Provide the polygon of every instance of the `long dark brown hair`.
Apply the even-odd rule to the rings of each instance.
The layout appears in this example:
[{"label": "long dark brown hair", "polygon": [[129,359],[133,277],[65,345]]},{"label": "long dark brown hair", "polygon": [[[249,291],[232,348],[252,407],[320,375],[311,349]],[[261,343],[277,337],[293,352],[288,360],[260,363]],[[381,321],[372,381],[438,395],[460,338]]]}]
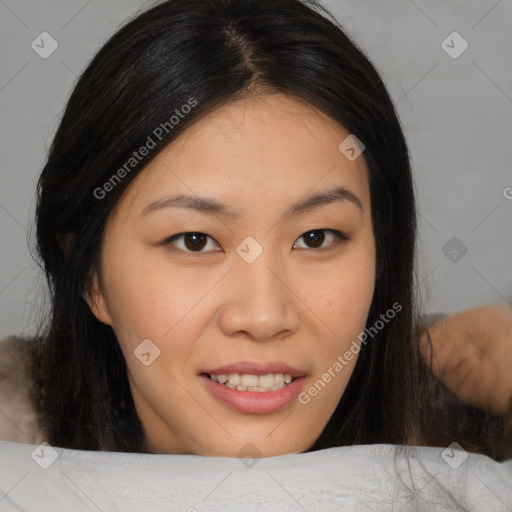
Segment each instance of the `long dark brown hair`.
[{"label": "long dark brown hair", "polygon": [[[91,270],[98,265],[105,223],[124,190],[158,152],[199,119],[220,106],[241,97],[257,94],[283,93],[302,98],[333,118],[365,144],[364,158],[368,166],[373,226],[376,239],[378,276],[367,324],[372,327],[393,304],[400,303],[402,310],[362,347],[354,372],[334,414],[311,450],[351,444],[424,442],[420,405],[421,387],[427,374],[419,356],[414,327],[416,323],[414,273],[416,221],[414,193],[407,146],[390,97],[374,66],[328,12],[313,2],[290,0],[168,0],[141,14],[122,27],[100,50],[79,78],[65,109],[38,184],[37,225],[37,247],[50,289],[51,315],[33,342],[35,399],[40,415],[42,428],[50,445],[79,449],[142,452],[143,434],[128,384],[126,364],[112,328],[96,320],[83,297],[90,288]],[[155,146],[100,199],[98,191],[150,138]],[[169,119],[193,98],[196,105],[170,129]],[[155,129],[167,123],[167,129],[155,137]]]}]

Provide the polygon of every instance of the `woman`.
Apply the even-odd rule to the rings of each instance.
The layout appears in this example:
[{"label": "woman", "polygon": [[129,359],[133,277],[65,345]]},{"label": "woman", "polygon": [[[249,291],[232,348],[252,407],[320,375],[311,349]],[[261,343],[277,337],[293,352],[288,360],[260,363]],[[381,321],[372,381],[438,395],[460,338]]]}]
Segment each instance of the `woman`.
[{"label": "woman", "polygon": [[[53,302],[49,325],[30,343],[34,402],[48,443],[77,449],[232,456],[272,456],[353,444],[386,443],[446,446],[455,440],[467,449],[502,459],[510,456],[510,388],[506,371],[492,372],[501,387],[477,397],[478,381],[459,362],[478,368],[479,357],[446,352],[446,343],[429,344],[416,311],[414,297],[415,203],[406,143],[387,91],[374,67],[335,23],[300,1],[171,0],[155,7],[128,23],[100,50],[77,83],[60,124],[38,186],[37,241]],[[492,309],[470,313],[473,323],[499,316],[500,326],[510,327],[509,310]],[[506,343],[478,336],[471,348],[484,340],[500,348],[491,365],[511,356]],[[454,317],[447,340],[469,339]],[[441,377],[453,366],[445,385],[433,377],[429,365]]]}]

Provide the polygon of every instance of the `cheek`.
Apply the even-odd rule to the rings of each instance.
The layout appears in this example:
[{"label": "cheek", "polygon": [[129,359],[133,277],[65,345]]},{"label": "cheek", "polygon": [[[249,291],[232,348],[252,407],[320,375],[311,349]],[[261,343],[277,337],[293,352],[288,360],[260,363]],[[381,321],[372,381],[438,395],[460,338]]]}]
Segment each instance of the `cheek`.
[{"label": "cheek", "polygon": [[329,314],[329,320],[333,326],[332,329],[337,333],[345,333],[350,336],[357,335],[364,327],[371,304],[373,296],[374,286],[374,273],[372,268],[363,267],[359,268],[354,268],[349,272],[342,272],[337,281],[334,278],[332,283],[337,282],[337,287],[332,287],[329,294],[331,298],[332,306],[327,310]]},{"label": "cheek", "polygon": [[351,339],[363,330],[372,301],[375,283],[375,259],[372,251],[366,248],[363,250],[350,252],[344,260],[326,268],[320,273],[309,272],[309,276],[315,276],[315,283],[311,282],[309,287],[303,286],[302,296],[307,307],[314,312],[326,327],[332,336],[328,344],[333,347],[332,339],[337,348],[342,348],[349,338]]},{"label": "cheek", "polygon": [[[106,302],[114,324],[119,327],[116,332],[121,343],[128,343],[127,336],[131,345],[138,343],[147,338],[157,340],[159,344],[173,340],[173,344],[178,343],[178,339],[186,339],[200,331],[200,320],[197,316],[198,304],[215,282],[216,273],[212,272],[206,276],[165,263],[165,258],[133,252],[129,255],[119,255],[115,265],[104,265],[104,285]],[[176,337],[178,331],[180,336]]]},{"label": "cheek", "polygon": [[[359,353],[360,335],[364,330],[368,313],[371,305],[373,286],[353,282],[354,286],[348,285],[342,286],[337,290],[332,290],[330,294],[330,306],[325,309],[326,313],[321,320],[329,327],[330,335],[318,338],[318,352],[320,356],[319,366],[321,373],[330,369],[340,376],[335,380],[335,386],[340,392],[344,389],[355,365]],[[342,365],[343,369],[342,374],[332,366],[343,357]]]},{"label": "cheek", "polygon": [[[359,354],[360,336],[364,330],[374,291],[374,266],[371,258],[365,263],[359,260],[359,264],[339,268],[330,272],[330,279],[323,281],[322,286],[316,287],[316,294],[310,294],[310,308],[319,312],[315,340],[315,372],[298,399],[300,403],[312,408],[316,417],[327,423],[345,390],[352,374]],[[325,334],[319,336],[320,331]]]},{"label": "cheek", "polygon": [[[375,260],[371,245],[361,245],[359,249],[350,252],[341,264],[336,264],[324,274],[316,276],[318,284],[309,295],[309,306],[319,317],[315,349],[316,371],[302,398],[304,403],[308,403],[317,408],[317,414],[323,414],[326,422],[337,405],[351,376],[359,355],[360,335],[364,330],[373,295],[375,282]],[[324,334],[319,336],[320,328]]]}]

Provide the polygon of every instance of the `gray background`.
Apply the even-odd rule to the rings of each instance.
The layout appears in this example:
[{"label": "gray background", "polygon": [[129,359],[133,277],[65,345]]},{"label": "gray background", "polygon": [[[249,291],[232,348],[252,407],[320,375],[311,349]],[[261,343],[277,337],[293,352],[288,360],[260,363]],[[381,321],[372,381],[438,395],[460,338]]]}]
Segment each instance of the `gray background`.
[{"label": "gray background", "polygon": [[[422,0],[330,0],[324,2],[377,66],[395,102],[411,151],[420,217],[418,280],[421,284],[422,307],[425,312],[440,311],[450,312],[484,303],[512,303],[512,187],[512,125],[512,0],[426,1]],[[0,145],[0,336],[33,332],[37,313],[44,304],[44,281],[28,250],[34,236],[35,185],[64,105],[77,76],[105,39],[128,17],[154,3],[137,0],[0,0]],[[58,49],[46,59],[41,58],[30,45],[43,32],[48,32],[58,43]],[[441,43],[454,31],[459,32],[470,47],[457,58],[449,57]],[[452,52],[461,49],[460,41],[447,38]]]}]

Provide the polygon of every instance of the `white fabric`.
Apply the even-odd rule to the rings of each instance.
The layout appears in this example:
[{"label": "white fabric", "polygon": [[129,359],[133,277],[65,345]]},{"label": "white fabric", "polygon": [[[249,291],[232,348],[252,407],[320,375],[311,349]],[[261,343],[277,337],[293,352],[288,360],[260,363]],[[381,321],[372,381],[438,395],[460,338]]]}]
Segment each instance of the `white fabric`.
[{"label": "white fabric", "polygon": [[[179,455],[159,455],[80,451],[32,445],[0,441],[0,508],[1,512],[18,511],[102,511],[106,512],[151,511],[280,511],[428,511],[467,510],[477,512],[503,512],[512,510],[512,462],[498,463],[485,456],[472,454],[456,468],[450,466],[442,456],[443,448],[408,447],[403,452],[395,445],[372,445],[335,448],[308,453],[258,459],[244,459]],[[38,466],[54,461],[46,470]]]}]

